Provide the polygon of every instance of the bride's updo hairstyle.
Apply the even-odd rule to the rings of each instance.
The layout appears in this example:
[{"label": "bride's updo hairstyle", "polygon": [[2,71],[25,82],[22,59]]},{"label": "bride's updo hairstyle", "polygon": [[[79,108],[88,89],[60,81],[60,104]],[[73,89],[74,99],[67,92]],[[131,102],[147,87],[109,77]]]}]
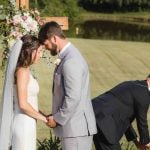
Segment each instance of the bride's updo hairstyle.
[{"label": "bride's updo hairstyle", "polygon": [[30,66],[33,62],[32,61],[32,55],[33,51],[38,49],[40,47],[40,43],[38,39],[39,38],[34,37],[36,36],[28,35],[24,35],[21,39],[23,43],[22,46],[20,54],[18,60],[17,64],[17,68],[20,67],[26,67]]}]

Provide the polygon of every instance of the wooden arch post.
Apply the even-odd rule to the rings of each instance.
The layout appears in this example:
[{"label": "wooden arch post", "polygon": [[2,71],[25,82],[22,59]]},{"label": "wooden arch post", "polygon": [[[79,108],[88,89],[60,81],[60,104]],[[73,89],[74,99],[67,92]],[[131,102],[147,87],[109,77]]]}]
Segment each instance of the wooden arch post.
[{"label": "wooden arch post", "polygon": [[17,8],[24,8],[29,9],[29,0],[16,0],[16,4]]}]

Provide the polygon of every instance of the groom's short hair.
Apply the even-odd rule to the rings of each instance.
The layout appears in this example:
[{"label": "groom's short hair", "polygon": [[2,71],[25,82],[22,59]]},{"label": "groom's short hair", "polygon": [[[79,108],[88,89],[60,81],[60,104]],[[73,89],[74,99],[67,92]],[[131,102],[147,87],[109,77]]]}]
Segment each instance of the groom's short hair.
[{"label": "groom's short hair", "polygon": [[49,39],[53,36],[55,35],[63,39],[65,39],[66,38],[62,30],[60,25],[57,23],[53,21],[49,22],[48,22],[44,24],[41,28],[39,32],[38,37],[41,43],[43,44],[45,40]]},{"label": "groom's short hair", "polygon": [[150,78],[150,74],[148,74],[147,78]]}]

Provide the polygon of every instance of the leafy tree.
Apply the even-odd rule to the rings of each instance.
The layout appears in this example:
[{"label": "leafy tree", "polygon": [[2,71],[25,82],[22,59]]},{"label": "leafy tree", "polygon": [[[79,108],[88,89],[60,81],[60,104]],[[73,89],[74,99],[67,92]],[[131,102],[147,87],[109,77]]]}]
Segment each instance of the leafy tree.
[{"label": "leafy tree", "polygon": [[30,4],[31,8],[34,8],[35,7],[39,9],[41,13],[42,16],[68,16],[70,21],[75,21],[78,17],[80,13],[80,9],[78,5],[77,6],[77,1],[73,0],[43,0],[45,1],[37,0],[30,0]]}]

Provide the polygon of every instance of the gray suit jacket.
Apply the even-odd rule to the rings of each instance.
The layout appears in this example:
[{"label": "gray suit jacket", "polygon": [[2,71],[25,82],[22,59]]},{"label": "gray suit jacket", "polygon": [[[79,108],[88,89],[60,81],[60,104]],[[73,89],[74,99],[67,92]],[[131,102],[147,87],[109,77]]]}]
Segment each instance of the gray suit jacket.
[{"label": "gray suit jacket", "polygon": [[90,91],[89,74],[88,67],[85,61],[78,50],[71,44],[61,55],[61,63],[56,68],[54,73],[53,98],[53,102],[52,113],[54,116],[55,121],[59,124],[57,126],[54,130],[55,135],[59,137],[74,137],[90,135],[96,134],[97,130],[96,127],[96,123],[94,114],[93,109],[91,102]]}]

